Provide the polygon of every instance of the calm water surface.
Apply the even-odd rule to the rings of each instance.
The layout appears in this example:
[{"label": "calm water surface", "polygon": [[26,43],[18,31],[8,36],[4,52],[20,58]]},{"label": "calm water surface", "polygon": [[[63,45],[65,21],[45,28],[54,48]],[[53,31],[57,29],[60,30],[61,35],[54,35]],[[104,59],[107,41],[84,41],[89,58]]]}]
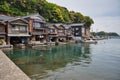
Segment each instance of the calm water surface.
[{"label": "calm water surface", "polygon": [[30,49],[15,49],[11,51],[7,51],[5,52],[9,58],[19,66],[32,80],[120,80],[120,39],[112,39],[108,40],[104,40],[100,41],[96,44],[71,44],[47,47],[51,50],[45,51],[41,51],[40,48]]}]

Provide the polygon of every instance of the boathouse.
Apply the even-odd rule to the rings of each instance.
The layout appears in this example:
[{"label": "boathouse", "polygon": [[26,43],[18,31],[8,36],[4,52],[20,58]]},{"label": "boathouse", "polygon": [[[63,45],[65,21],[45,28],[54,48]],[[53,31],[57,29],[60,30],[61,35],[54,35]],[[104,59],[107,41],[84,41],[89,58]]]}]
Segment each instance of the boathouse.
[{"label": "boathouse", "polygon": [[0,21],[0,45],[6,45],[6,30],[5,32],[6,28],[6,24],[4,22]]},{"label": "boathouse", "polygon": [[73,37],[73,32],[72,27],[68,24],[63,24],[63,25],[65,28],[66,42],[74,42],[73,38],[74,36]]},{"label": "boathouse", "polygon": [[61,24],[57,23],[59,24],[54,24],[57,26],[58,32],[58,42],[64,42],[62,43],[66,42],[66,38],[65,29],[64,25],[60,23]]},{"label": "boathouse", "polygon": [[54,42],[52,43],[58,42],[58,29],[56,25],[54,24],[47,24],[48,28],[48,42]]},{"label": "boathouse", "polygon": [[0,20],[3,22],[0,23],[1,25],[0,33],[2,33],[3,38],[6,42],[8,45],[13,44],[26,44],[24,43],[28,42],[30,35],[29,36],[28,26],[28,22],[25,20],[19,17],[13,17],[2,15],[0,15]]},{"label": "boathouse", "polygon": [[6,39],[7,34],[6,29],[7,31],[7,25],[6,21],[13,18],[13,17],[2,15],[0,15],[0,43],[1,45],[5,44],[3,45],[7,44],[7,37]]},{"label": "boathouse", "polygon": [[33,45],[38,44],[36,45],[41,44],[39,45],[51,42],[55,43],[56,42],[61,43],[72,42],[83,39],[86,39],[90,37],[90,28],[89,28],[83,23],[70,23],[66,24],[58,23],[51,23],[46,24],[46,22],[44,18],[40,15],[37,13],[38,14],[33,14],[21,17],[14,17],[2,15],[0,15],[0,44],[9,44],[7,45],[13,44],[11,45],[20,44],[28,44]]},{"label": "boathouse", "polygon": [[82,39],[84,35],[85,36],[86,35],[86,31],[85,24],[83,23],[74,23],[69,25],[71,26],[71,27],[73,31],[74,39],[76,41],[78,41]]},{"label": "boathouse", "polygon": [[29,25],[27,21],[21,18],[15,18],[11,19],[6,22],[7,24],[7,32],[6,30],[7,34],[7,43],[10,44],[14,44],[12,45],[17,44],[25,44],[29,41],[30,35],[29,34],[28,25]]},{"label": "boathouse", "polygon": [[40,15],[37,13],[38,14],[34,14],[22,17],[25,19],[29,22],[29,32],[31,36],[31,42],[39,44],[44,43],[46,43],[47,31],[46,23],[44,18]]}]

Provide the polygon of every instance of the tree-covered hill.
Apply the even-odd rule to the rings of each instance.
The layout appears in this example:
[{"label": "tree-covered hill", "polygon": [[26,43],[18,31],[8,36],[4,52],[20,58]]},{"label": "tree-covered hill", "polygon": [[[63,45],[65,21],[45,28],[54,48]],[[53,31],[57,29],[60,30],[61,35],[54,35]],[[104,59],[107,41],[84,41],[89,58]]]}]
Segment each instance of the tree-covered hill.
[{"label": "tree-covered hill", "polygon": [[102,31],[98,32],[92,32],[91,34],[95,36],[120,36],[120,35],[115,32],[107,32]]},{"label": "tree-covered hill", "polygon": [[40,13],[40,15],[41,15],[45,18],[47,22],[58,23],[58,22],[61,23],[77,23],[82,22],[86,23],[86,24],[89,28],[94,22],[89,16],[85,16],[79,12],[69,11],[67,8],[63,7],[60,6],[52,3],[50,3],[45,0],[0,0],[0,14],[2,14],[14,16],[23,16],[34,13]]}]

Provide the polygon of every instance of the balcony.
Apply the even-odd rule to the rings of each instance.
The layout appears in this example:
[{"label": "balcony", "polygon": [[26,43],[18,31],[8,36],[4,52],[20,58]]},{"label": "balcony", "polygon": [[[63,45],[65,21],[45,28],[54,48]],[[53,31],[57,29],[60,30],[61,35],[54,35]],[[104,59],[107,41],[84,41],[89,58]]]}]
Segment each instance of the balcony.
[{"label": "balcony", "polygon": [[38,31],[35,30],[30,34],[35,35],[39,35],[43,34],[44,35],[48,34],[46,30]]},{"label": "balcony", "polygon": [[58,36],[67,36],[63,33],[59,33]]},{"label": "balcony", "polygon": [[34,30],[44,30],[46,28],[42,27],[33,27]]},{"label": "balcony", "polygon": [[1,28],[0,26],[0,33],[5,33],[5,28]]},{"label": "balcony", "polygon": [[0,32],[0,35],[5,35],[7,33],[3,32]]},{"label": "balcony", "polygon": [[11,33],[14,34],[24,33],[28,33],[28,31],[26,29],[25,31],[19,30],[11,30]]},{"label": "balcony", "polygon": [[49,31],[48,34],[50,34],[57,35],[57,31]]}]

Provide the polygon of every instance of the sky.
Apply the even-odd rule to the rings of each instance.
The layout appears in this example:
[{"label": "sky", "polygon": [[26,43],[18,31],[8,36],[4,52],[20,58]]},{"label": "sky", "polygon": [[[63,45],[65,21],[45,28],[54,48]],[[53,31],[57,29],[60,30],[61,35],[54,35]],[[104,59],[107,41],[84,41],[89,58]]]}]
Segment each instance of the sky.
[{"label": "sky", "polygon": [[90,16],[94,21],[94,23],[91,27],[91,31],[95,31],[96,32],[100,31],[113,32],[118,32],[116,33],[120,34],[120,0],[48,0],[46,1],[51,2],[67,8],[68,10],[72,10],[78,12],[79,12],[86,16]]}]

